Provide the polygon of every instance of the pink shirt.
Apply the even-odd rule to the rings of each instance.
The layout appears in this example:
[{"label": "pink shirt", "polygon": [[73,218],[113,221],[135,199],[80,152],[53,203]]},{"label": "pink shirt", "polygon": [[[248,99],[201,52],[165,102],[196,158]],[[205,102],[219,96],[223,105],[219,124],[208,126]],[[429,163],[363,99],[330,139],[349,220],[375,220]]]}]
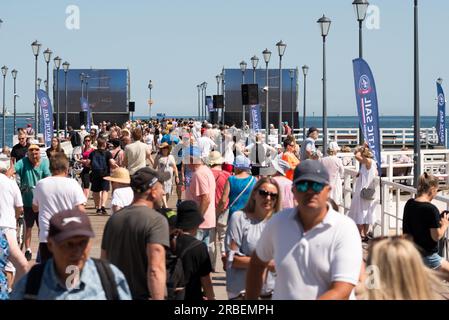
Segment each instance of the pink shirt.
[{"label": "pink shirt", "polygon": [[291,208],[295,207],[294,198],[292,191],[292,181],[287,178],[283,176],[277,176],[272,178],[275,179],[279,186],[282,197],[281,209]]},{"label": "pink shirt", "polygon": [[209,205],[204,215],[204,222],[198,228],[203,229],[213,228],[216,226],[215,203],[215,191],[216,185],[214,176],[211,170],[205,165],[201,165],[192,175],[190,186],[186,190],[186,200],[191,200],[195,201],[200,206],[200,196],[205,194],[209,194],[210,201]]}]

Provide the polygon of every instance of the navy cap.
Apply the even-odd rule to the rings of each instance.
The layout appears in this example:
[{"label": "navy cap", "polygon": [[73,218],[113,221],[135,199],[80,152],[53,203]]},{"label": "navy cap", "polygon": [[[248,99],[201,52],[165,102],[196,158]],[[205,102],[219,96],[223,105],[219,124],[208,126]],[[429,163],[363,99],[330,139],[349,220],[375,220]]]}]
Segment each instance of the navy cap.
[{"label": "navy cap", "polygon": [[310,136],[310,134],[316,131],[317,131],[319,130],[315,127],[311,127],[308,129],[307,136]]},{"label": "navy cap", "polygon": [[329,175],[327,170],[324,166],[319,160],[314,160],[308,159],[303,161],[297,166],[294,171],[293,183],[296,184],[303,181],[308,181],[326,184],[329,184]]}]

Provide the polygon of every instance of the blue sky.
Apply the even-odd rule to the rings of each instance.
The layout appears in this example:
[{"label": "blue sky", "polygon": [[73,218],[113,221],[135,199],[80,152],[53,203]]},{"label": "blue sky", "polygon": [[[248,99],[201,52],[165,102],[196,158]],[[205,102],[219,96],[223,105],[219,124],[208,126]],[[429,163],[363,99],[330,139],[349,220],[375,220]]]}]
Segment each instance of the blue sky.
[{"label": "blue sky", "polygon": [[[115,1],[97,0],[80,0],[76,1],[54,0],[28,1],[17,0],[0,2],[0,17],[4,22],[0,30],[0,64],[19,71],[17,83],[19,96],[18,112],[32,112],[33,106],[34,58],[29,44],[37,38],[43,45],[41,52],[48,47],[57,55],[70,62],[72,68],[129,68],[131,76],[131,99],[136,101],[137,114],[147,114],[148,80],[155,82],[152,96],[155,102],[153,113],[162,112],[172,115],[195,115],[197,108],[197,84],[207,81],[212,92],[216,89],[215,75],[223,68],[237,68],[240,61],[244,59],[250,64],[250,59],[255,53],[263,61],[261,52],[267,47],[276,54],[275,43],[281,39],[288,44],[282,64],[287,69],[306,64],[310,67],[308,79],[308,112],[321,116],[321,36],[316,20],[324,13],[333,21],[327,41],[328,115],[356,115],[351,61],[358,56],[358,31],[351,0],[279,0],[275,1],[233,0],[172,0],[168,1],[142,0]],[[380,8],[380,30],[364,30],[364,55],[376,77],[380,115],[413,115],[413,0],[370,0]],[[446,27],[449,4],[446,0],[420,1],[421,111],[422,115],[436,115],[436,92],[435,79],[439,77],[449,80],[447,58],[448,45]],[[65,12],[68,5],[77,5],[80,10],[80,30],[68,30],[65,25],[67,16]],[[41,53],[39,60],[39,77],[45,78],[45,64]],[[12,79],[9,72],[5,90],[12,93]],[[269,67],[278,67],[278,57],[274,53]],[[7,105],[11,110],[12,94],[7,95]],[[302,89],[299,108],[302,113]]]}]

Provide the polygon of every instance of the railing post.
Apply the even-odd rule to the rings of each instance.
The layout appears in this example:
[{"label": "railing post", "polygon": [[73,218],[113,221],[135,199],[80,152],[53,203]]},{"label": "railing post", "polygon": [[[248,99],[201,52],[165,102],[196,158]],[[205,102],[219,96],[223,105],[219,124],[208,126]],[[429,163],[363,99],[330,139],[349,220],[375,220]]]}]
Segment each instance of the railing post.
[{"label": "railing post", "polygon": [[350,174],[345,174],[344,177],[344,193],[343,191],[344,197],[343,201],[344,205],[344,214],[347,215],[349,210],[348,208],[350,207],[352,197],[352,192],[351,181],[352,175]]},{"label": "railing post", "polygon": [[385,214],[388,210],[389,212],[390,204],[390,198],[389,189],[390,187],[386,185],[382,185],[381,190],[382,193],[383,191],[383,201],[381,207],[381,235],[383,236],[387,236],[389,232],[389,218],[390,217]]},{"label": "railing post", "polygon": [[399,235],[400,232],[399,231],[400,228],[399,223],[399,219],[400,203],[401,199],[400,195],[401,191],[398,187],[396,190],[396,212],[395,216],[396,218],[395,225],[395,229],[396,235]]}]

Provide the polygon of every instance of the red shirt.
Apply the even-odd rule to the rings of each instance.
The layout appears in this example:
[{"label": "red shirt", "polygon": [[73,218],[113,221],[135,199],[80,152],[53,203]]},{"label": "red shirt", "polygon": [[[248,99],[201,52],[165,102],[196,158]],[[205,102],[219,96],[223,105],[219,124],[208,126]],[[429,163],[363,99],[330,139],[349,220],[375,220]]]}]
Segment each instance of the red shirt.
[{"label": "red shirt", "polygon": [[[212,172],[214,176],[216,182],[215,199],[215,207],[217,207],[219,201],[222,197],[224,189],[226,182],[231,174],[229,172],[225,171],[211,169]],[[227,207],[229,199],[225,204],[225,208]]]}]

